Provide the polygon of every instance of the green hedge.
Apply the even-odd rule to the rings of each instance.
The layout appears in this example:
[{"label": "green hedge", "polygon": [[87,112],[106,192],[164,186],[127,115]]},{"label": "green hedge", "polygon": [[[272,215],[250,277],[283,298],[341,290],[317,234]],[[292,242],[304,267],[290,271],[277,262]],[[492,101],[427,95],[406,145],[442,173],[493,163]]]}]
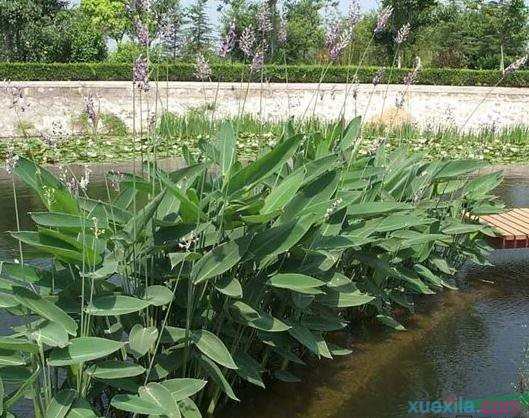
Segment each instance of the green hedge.
[{"label": "green hedge", "polygon": [[[92,81],[122,81],[131,79],[132,69],[131,64],[114,63],[9,63],[0,63],[0,80],[25,81]],[[298,65],[266,65],[264,72],[264,79],[274,82],[283,82],[288,78],[288,82],[297,82],[318,83],[324,73],[323,82],[343,83],[351,79],[356,70],[355,66],[348,67],[344,66]],[[418,84],[437,85],[486,86],[496,85],[501,78],[501,72],[496,70],[443,69],[427,68],[420,72]],[[152,79],[180,81],[195,81],[194,65],[190,63],[179,63],[166,65],[152,66]],[[212,79],[216,81],[239,81],[248,79],[248,66],[241,64],[221,64],[212,66],[213,74]],[[519,71],[503,80],[501,86],[524,87],[529,86],[529,71]],[[378,69],[374,67],[364,67],[357,72],[358,80],[362,83],[370,83],[374,74]],[[401,83],[408,69],[392,69],[391,83]],[[254,81],[260,80],[260,74],[254,74]]]}]

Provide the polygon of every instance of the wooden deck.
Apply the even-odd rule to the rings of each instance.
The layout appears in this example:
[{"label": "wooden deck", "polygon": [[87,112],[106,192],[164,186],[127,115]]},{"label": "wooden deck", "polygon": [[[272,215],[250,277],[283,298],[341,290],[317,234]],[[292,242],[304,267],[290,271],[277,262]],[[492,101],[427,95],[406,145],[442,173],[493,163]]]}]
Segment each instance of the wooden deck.
[{"label": "wooden deck", "polygon": [[491,239],[493,245],[499,248],[529,248],[529,208],[517,208],[500,214],[480,216],[480,221],[492,227],[497,232],[498,236]]}]

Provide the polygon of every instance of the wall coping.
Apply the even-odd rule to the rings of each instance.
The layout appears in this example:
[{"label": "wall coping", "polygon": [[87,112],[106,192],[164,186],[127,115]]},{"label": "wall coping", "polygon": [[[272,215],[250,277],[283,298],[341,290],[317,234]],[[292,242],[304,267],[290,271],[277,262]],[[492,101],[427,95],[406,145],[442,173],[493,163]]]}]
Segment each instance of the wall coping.
[{"label": "wall coping", "polygon": [[[407,91],[412,93],[481,95],[524,96],[529,95],[529,88],[505,87],[471,86],[425,85],[414,85],[407,87],[403,85],[393,84],[389,85],[385,84],[376,87],[375,91],[379,93],[385,90],[392,91]],[[132,82],[126,81],[25,81],[21,82],[12,82],[12,85],[30,89],[98,89],[102,90],[109,89],[132,89]],[[169,89],[190,89],[195,90],[204,88],[208,90],[233,90],[247,87],[246,83],[225,82],[221,83],[213,82],[196,82],[160,81],[158,85],[160,89],[165,89],[168,85]],[[248,87],[253,91],[263,88],[267,91],[295,91],[316,90],[318,84],[312,83],[263,83],[250,83]],[[352,85],[343,83],[324,83],[320,85],[320,91],[331,91],[340,92],[347,89],[352,90]],[[357,90],[370,92],[374,90],[372,84],[359,84]],[[152,82],[150,86],[154,89],[156,83]]]}]

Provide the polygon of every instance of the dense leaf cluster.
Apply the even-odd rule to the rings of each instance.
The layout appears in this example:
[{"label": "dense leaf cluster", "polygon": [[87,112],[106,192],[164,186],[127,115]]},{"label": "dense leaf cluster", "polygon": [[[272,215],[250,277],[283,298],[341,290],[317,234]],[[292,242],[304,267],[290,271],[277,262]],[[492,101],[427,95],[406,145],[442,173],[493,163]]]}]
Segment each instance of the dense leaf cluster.
[{"label": "dense leaf cluster", "polygon": [[7,414],[26,393],[33,399],[35,416],[94,416],[123,411],[130,414],[192,418],[211,411],[225,399],[239,400],[235,392],[243,381],[262,387],[269,378],[297,381],[289,365],[303,364],[306,356],[331,358],[351,352],[327,341],[328,333],[344,328],[360,309],[392,328],[404,329],[393,314],[395,307],[413,310],[415,298],[453,287],[452,276],[462,258],[484,263],[488,247],[482,237],[492,232],[476,221],[475,216],[502,210],[491,192],[502,180],[499,173],[470,177],[483,163],[472,161],[425,161],[422,155],[401,149],[387,153],[383,144],[374,155],[358,158],[360,119],[353,120],[346,128],[339,124],[327,132],[297,132],[287,124],[280,141],[247,165],[239,161],[236,150],[237,134],[231,124],[223,124],[215,140],[201,142],[199,159],[184,151],[186,166],[171,172],[164,171],[154,162],[147,162],[134,174],[109,174],[109,181],[119,185],[119,193],[109,190],[107,202],[73,194],[68,186],[45,169],[21,157],[14,171],[42,200],[48,211],[30,214],[38,230],[14,232],[13,236],[53,260],[44,267],[4,262],[0,274],[0,307],[27,320],[0,339],[0,389],[0,411]]},{"label": "dense leaf cluster", "polygon": [[[132,65],[121,63],[0,63],[0,79],[16,81],[129,81],[132,77]],[[273,82],[317,83],[321,81],[328,83],[350,83],[352,75],[356,74],[359,83],[371,83],[379,67],[335,66],[328,67],[319,65],[265,65],[263,71],[263,80]],[[529,71],[519,71],[502,80],[502,71],[438,68],[424,68],[418,75],[417,83],[429,85],[484,86],[496,86],[499,80],[501,86],[524,87],[529,86]],[[151,65],[151,78],[161,81],[197,81],[195,65],[190,63],[167,64]],[[235,63],[231,64],[212,64],[212,81],[235,82],[251,79],[256,82],[261,80],[261,74],[251,74],[247,65]],[[402,84],[410,69],[391,69],[391,83]]]}]

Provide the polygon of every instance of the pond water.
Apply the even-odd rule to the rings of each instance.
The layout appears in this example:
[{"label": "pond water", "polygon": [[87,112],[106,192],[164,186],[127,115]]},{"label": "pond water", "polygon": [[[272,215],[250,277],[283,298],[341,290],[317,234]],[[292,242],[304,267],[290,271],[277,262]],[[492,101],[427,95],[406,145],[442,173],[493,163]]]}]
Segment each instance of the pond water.
[{"label": "pond water", "polygon": [[[529,249],[495,251],[490,257],[495,266],[484,269],[477,269],[469,265],[465,266],[457,276],[461,290],[421,299],[416,314],[409,319],[406,332],[392,333],[382,329],[368,332],[356,329],[347,339],[347,344],[354,351],[353,355],[329,361],[311,362],[308,367],[293,371],[304,381],[300,384],[270,383],[266,391],[258,391],[251,388],[243,389],[239,395],[243,402],[237,405],[230,405],[217,415],[221,418],[291,418],[295,417],[370,418],[437,417],[470,417],[478,415],[428,414],[411,412],[409,402],[425,400],[477,399],[512,393],[519,381],[520,371],[529,341]],[[6,232],[16,229],[10,177],[0,176],[0,259],[18,258],[17,244]],[[509,206],[529,206],[529,176],[524,178],[508,178],[498,192]],[[38,199],[23,185],[17,185],[18,200],[22,229],[32,229],[32,224],[26,212],[41,209]],[[104,196],[102,174],[107,167],[99,167],[92,173],[91,196]],[[5,333],[10,320],[0,315],[0,334]],[[127,169],[113,165],[112,169]]]}]

